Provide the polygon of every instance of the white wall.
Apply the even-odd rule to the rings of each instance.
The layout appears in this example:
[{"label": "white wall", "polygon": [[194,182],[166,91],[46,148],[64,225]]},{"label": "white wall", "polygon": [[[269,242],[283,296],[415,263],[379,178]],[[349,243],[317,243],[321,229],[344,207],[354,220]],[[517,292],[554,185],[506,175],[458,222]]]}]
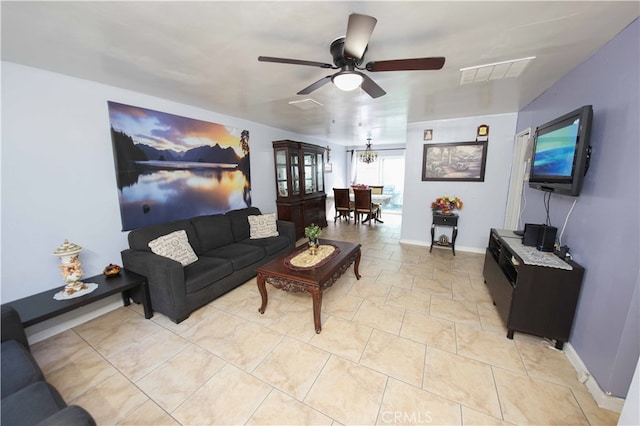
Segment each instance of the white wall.
[{"label": "white wall", "polygon": [[66,238],[84,248],[80,255],[85,277],[101,273],[104,266],[110,263],[121,264],[120,251],[128,246],[125,232],[121,232],[121,225],[107,106],[109,100],[250,130],[253,205],[265,212],[275,211],[275,184],[271,141],[286,138],[327,146],[327,142],[286,132],[248,121],[110,86],[2,61],[2,98],[1,217],[1,253],[0,298],[3,303],[63,285],[58,268],[59,259],[51,254]]},{"label": "white wall", "polygon": [[[484,252],[487,242],[490,228],[501,228],[504,222],[517,114],[505,114],[413,123],[408,126],[406,149],[405,178],[405,188],[401,237],[402,242],[414,244],[430,244],[431,202],[440,196],[459,196],[464,203],[464,207],[459,213],[459,230],[456,248],[462,250]],[[427,144],[423,139],[423,129],[433,129],[433,140],[427,143],[439,143],[475,141],[477,127],[482,124],[488,124],[490,129],[485,176],[485,182],[458,182],[422,181],[423,144]]]}]

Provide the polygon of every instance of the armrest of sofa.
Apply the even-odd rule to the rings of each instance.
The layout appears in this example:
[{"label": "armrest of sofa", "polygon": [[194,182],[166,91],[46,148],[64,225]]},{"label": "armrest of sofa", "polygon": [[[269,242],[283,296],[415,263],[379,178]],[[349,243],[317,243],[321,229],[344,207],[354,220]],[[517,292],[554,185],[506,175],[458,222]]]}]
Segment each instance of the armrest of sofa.
[{"label": "armrest of sofa", "polygon": [[76,405],[71,405],[61,410],[38,423],[38,426],[96,426],[96,422],[88,412],[81,407]]},{"label": "armrest of sofa", "polygon": [[[144,276],[147,278],[153,308],[174,318],[183,316],[186,309],[186,290],[183,266],[178,262],[168,258],[146,251],[130,249],[126,249],[121,252],[122,261],[125,268]],[[173,312],[173,315],[168,313]]]},{"label": "armrest of sofa", "polygon": [[280,235],[287,236],[292,243],[293,246],[295,246],[296,240],[296,236],[295,225],[293,222],[278,220],[276,222],[278,232]]},{"label": "armrest of sofa", "polygon": [[18,313],[14,308],[8,305],[1,305],[1,341],[11,340],[15,340],[22,344],[28,351],[30,349],[25,331]]}]

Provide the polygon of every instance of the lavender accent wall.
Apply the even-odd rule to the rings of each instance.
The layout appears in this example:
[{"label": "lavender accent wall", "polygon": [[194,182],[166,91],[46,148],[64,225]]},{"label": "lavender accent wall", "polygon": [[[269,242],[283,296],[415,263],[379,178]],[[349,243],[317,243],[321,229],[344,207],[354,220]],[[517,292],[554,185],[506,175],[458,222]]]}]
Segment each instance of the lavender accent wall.
[{"label": "lavender accent wall", "polygon": [[[519,112],[517,131],[535,127],[583,105],[592,104],[594,112],[591,137],[593,151],[591,166],[585,179],[581,195],[577,198],[559,195],[552,195],[550,206],[551,224],[561,229],[574,200],[576,204],[566,226],[561,243],[568,245],[575,260],[585,267],[586,271],[572,333],[569,341],[603,391],[622,397],[626,396],[640,352],[639,286],[640,280],[640,219],[639,205],[640,193],[640,99],[640,24],[637,19],[618,35],[586,61],[577,67]],[[543,192],[527,188],[524,194],[527,206],[522,218],[522,223],[544,223]]]}]

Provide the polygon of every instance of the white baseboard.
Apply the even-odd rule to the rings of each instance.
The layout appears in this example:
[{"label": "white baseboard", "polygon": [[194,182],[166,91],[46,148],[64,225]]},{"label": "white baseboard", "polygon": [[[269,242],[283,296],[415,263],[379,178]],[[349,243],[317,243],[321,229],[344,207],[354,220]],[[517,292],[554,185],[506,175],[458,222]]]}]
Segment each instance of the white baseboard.
[{"label": "white baseboard", "polygon": [[29,343],[33,344],[77,326],[118,308],[122,306],[122,299],[119,293],[115,295],[82,307],[29,327],[25,329]]},{"label": "white baseboard", "polygon": [[570,343],[565,343],[563,349],[567,357],[578,373],[578,379],[585,379],[584,383],[599,407],[620,413],[625,402],[625,399],[613,396],[608,394],[602,390],[597,382],[590,373],[585,365],[580,358],[575,350]]},{"label": "white baseboard", "polygon": [[[462,252],[466,252],[484,254],[486,250],[485,248],[480,248],[460,246],[456,246],[456,251]],[[430,242],[421,241],[415,240],[400,240],[399,243],[404,244],[420,246],[428,248],[430,247]],[[448,247],[438,246],[434,245],[434,249],[452,250]]]}]

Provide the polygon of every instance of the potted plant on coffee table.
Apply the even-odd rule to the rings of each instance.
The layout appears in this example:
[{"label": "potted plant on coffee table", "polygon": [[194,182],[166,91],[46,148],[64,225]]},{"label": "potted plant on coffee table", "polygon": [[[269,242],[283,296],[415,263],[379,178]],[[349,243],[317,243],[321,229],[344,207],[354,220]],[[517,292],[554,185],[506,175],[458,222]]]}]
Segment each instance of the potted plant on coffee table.
[{"label": "potted plant on coffee table", "polygon": [[310,248],[311,253],[314,254],[319,246],[319,241],[318,239],[321,233],[321,227],[313,223],[305,228],[305,236],[309,239],[308,243]]}]

